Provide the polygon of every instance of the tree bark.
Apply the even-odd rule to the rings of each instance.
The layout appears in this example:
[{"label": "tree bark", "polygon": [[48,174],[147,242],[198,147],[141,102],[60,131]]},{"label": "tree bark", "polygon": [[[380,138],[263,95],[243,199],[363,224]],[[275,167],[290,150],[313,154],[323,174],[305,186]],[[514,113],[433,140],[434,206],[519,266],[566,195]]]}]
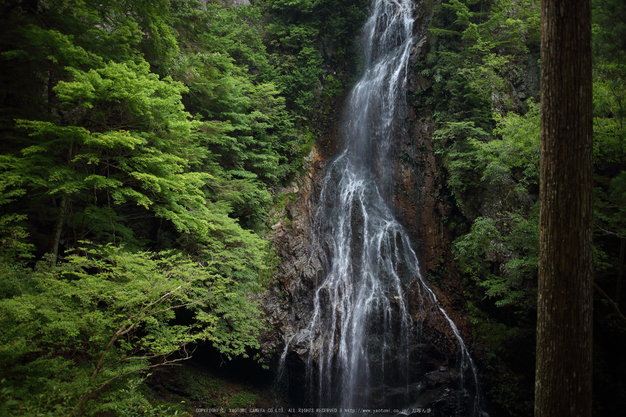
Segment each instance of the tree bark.
[{"label": "tree bark", "polygon": [[541,163],[540,186],[540,239],[535,409],[535,417],[576,416],[591,416],[592,392],[592,323],[593,279],[592,134],[591,25],[591,0],[543,0],[541,22]]},{"label": "tree bark", "polygon": [[61,235],[63,228],[64,222],[64,218],[67,210],[68,202],[68,198],[66,195],[62,195],[59,209],[59,213],[56,220],[50,245],[49,253],[53,255],[53,264],[56,265],[58,257],[59,247]]}]

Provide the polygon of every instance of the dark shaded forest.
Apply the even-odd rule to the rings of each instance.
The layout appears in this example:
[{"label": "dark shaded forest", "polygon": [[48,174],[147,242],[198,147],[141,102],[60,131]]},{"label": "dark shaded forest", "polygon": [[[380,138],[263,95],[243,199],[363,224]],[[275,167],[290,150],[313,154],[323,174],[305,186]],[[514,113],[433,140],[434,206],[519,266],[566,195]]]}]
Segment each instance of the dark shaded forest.
[{"label": "dark shaded forest", "polygon": [[[296,197],[278,191],[303,173],[305,157],[335,122],[343,99],[361,68],[357,37],[370,3],[365,0],[255,0],[245,5],[179,0],[33,0],[0,2],[0,414],[22,416],[65,415],[132,416],[191,415],[195,407],[249,407],[266,404],[273,395],[234,387],[228,379],[185,366],[158,375],[173,387],[168,397],[153,391],[151,382],[163,366],[186,364],[196,351],[209,351],[218,362],[241,360],[253,373],[262,374],[275,358],[259,352],[259,334],[268,326],[261,311],[262,293],[277,284],[273,278],[281,261],[272,246],[273,215]],[[451,272],[463,278],[464,311],[472,323],[472,348],[481,370],[485,393],[494,416],[532,416],[538,256],[540,0],[423,0],[418,7],[429,19],[429,42],[412,70],[425,87],[407,97],[419,119],[436,124],[432,139],[443,182],[439,202],[449,208],[445,223],[453,238],[454,272],[444,264],[427,277],[435,287],[444,283]],[[626,393],[626,322],[622,292],[626,236],[626,6],[622,0],[593,0],[594,178],[595,189],[594,416],[621,415],[620,400]]]}]

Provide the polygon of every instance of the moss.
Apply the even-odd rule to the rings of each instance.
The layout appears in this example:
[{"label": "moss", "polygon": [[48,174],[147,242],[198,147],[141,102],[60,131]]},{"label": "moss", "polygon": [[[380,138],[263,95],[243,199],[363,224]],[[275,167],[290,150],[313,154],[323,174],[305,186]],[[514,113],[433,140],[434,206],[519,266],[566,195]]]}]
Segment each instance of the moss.
[{"label": "moss", "polygon": [[245,408],[252,407],[258,399],[258,395],[248,392],[241,392],[243,393],[236,394],[230,397],[228,401],[228,406],[232,408]]},{"label": "moss", "polygon": [[259,271],[259,276],[256,278],[261,287],[261,292],[265,291],[272,284],[274,276],[278,270],[278,267],[281,261],[280,259],[274,251],[275,250],[269,250],[264,257],[264,263],[267,267],[266,269]]},{"label": "moss", "polygon": [[[185,403],[187,408],[191,407],[214,408],[222,409],[225,415],[231,415],[228,409],[244,409],[274,403],[273,391],[257,387],[223,376],[217,376],[214,372],[195,363],[186,363],[179,367],[170,369],[161,373],[157,380],[171,393],[176,393],[176,395],[167,399],[169,403],[154,399],[149,401],[163,408],[162,404],[166,405],[172,410],[186,411],[181,403]],[[179,403],[172,406],[172,402]]]},{"label": "moss", "polygon": [[283,194],[278,194],[274,196],[273,201],[273,210],[278,213],[282,212],[288,204],[293,203],[297,200],[297,193],[285,193]]},{"label": "moss", "polygon": [[177,369],[175,380],[173,383],[163,384],[168,388],[174,388],[182,391],[193,400],[200,401],[210,406],[219,406],[220,401],[219,398],[225,386],[225,382],[217,378],[214,378],[200,371],[192,369],[187,366],[183,366]]},{"label": "moss", "polygon": [[312,132],[307,132],[307,141],[303,144],[301,145],[300,156],[303,157],[307,156],[310,152],[314,143],[315,143],[315,138]]}]

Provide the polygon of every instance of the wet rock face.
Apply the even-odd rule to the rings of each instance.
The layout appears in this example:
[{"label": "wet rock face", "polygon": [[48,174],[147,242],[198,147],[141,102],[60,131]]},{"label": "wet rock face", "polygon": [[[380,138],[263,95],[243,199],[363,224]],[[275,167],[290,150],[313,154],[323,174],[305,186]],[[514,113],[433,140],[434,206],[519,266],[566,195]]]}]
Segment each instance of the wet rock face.
[{"label": "wet rock face", "polygon": [[[392,143],[390,152],[392,156],[391,161],[394,165],[394,188],[398,191],[393,195],[398,217],[410,235],[419,258],[423,273],[434,270],[439,261],[448,251],[449,237],[441,221],[443,217],[449,214],[449,208],[438,201],[443,181],[438,169],[433,149],[432,136],[435,126],[429,114],[416,114],[414,109],[410,106],[410,114],[405,123],[406,135],[399,137]],[[429,51],[429,42],[427,29],[431,16],[418,15],[416,19],[415,32],[416,41],[411,52],[410,65],[413,69],[420,58]],[[421,75],[416,71],[411,71],[408,80],[408,100],[413,102],[415,93],[429,90],[432,86],[431,81]]]},{"label": "wet rock face", "polygon": [[[274,247],[282,260],[275,278],[278,284],[263,295],[263,305],[270,325],[262,339],[262,352],[274,355],[279,389],[294,404],[305,405],[307,381],[317,380],[306,372],[316,372],[317,366],[307,369],[309,362],[315,362],[321,346],[310,347],[312,335],[308,327],[312,318],[315,293],[319,284],[326,276],[332,256],[330,245],[324,242],[324,231],[314,231],[314,217],[324,176],[323,171],[332,156],[332,150],[337,141],[337,128],[317,142],[325,146],[314,147],[306,165],[306,173],[298,177],[292,186],[279,192],[297,194],[296,201],[284,207],[287,220],[280,220],[274,227]],[[450,254],[451,237],[442,220],[450,210],[438,200],[442,181],[437,169],[431,138],[435,126],[409,108],[410,114],[395,126],[396,138],[389,151],[389,166],[383,168],[392,172],[392,187],[384,193],[394,203],[396,215],[410,235],[424,276],[445,264],[452,265]],[[433,407],[435,416],[465,415],[470,396],[460,383],[459,362],[461,358],[459,347],[448,323],[434,308],[425,311],[420,305],[421,292],[418,283],[407,283],[405,290],[412,319],[420,328],[409,336],[408,368],[412,371],[407,381],[399,381],[396,373],[387,373],[375,391],[369,394],[380,398],[380,407],[410,403]],[[469,326],[454,309],[462,304],[460,284],[455,274],[450,274],[439,290],[433,290],[469,345]],[[428,49],[427,27],[429,16],[418,16],[410,66],[412,68],[418,56]],[[414,73],[408,79],[409,89],[430,89],[430,81]],[[398,361],[385,364],[391,369],[407,365],[407,361]],[[394,314],[392,329],[399,329],[398,314]],[[320,149],[329,150],[327,154],[321,154]],[[374,333],[373,337],[385,337]]]},{"label": "wet rock face", "polygon": [[279,356],[289,338],[295,338],[291,345],[292,351],[306,364],[309,341],[306,334],[301,332],[297,334],[298,329],[306,327],[301,324],[311,320],[313,293],[323,268],[320,248],[315,243],[312,227],[313,223],[312,216],[315,208],[312,202],[311,194],[315,190],[320,171],[324,165],[324,157],[318,152],[318,148],[314,146],[306,162],[304,174],[297,177],[291,186],[279,191],[279,193],[296,193],[297,197],[295,202],[288,204],[285,208],[285,214],[290,224],[281,219],[273,228],[274,232],[273,245],[278,255],[282,260],[275,278],[278,285],[268,290],[263,296],[263,307],[271,327],[263,336],[261,349],[266,354],[274,353]]},{"label": "wet rock face", "polygon": [[[307,366],[310,358],[314,364],[321,346],[315,346],[309,351],[312,336],[307,328],[312,318],[314,297],[318,285],[326,275],[331,255],[321,232],[315,237],[313,217],[317,208],[316,203],[323,178],[323,170],[332,155],[323,155],[314,147],[308,161],[308,170],[288,189],[282,192],[297,193],[296,201],[285,206],[286,216],[291,222],[281,221],[273,228],[275,233],[274,245],[282,260],[275,278],[279,284],[263,295],[264,310],[271,326],[263,337],[262,351],[273,355],[276,361],[273,366],[276,374],[282,373],[278,382],[280,393],[295,405],[306,405],[307,383],[316,376],[307,375]],[[417,283],[409,283],[405,291],[408,296],[411,318],[421,324],[418,332],[411,335],[408,366],[412,371],[409,380],[402,381],[390,371],[380,381],[380,385],[370,395],[380,398],[380,407],[401,406],[407,402],[423,404],[438,410],[434,415],[465,415],[469,394],[459,384],[459,348],[447,321],[433,309],[427,311],[420,307],[420,292]],[[431,165],[428,170],[420,171],[397,165],[396,178],[405,176],[413,196],[419,196],[424,200],[407,206],[395,195],[394,201],[399,201],[398,212],[415,236],[422,237],[413,247],[420,249],[418,257],[429,255],[431,260],[446,251],[447,246],[445,230],[441,222],[441,207],[437,204],[436,169],[428,134],[429,126],[422,126],[420,131],[406,142],[422,144],[426,150],[418,158]],[[449,307],[459,302],[458,297],[435,289],[442,304]],[[447,310],[465,337],[469,329],[452,309]],[[406,360],[386,363],[387,370],[406,366]],[[396,313],[394,328],[399,330],[398,317]],[[278,363],[281,356],[284,360],[281,371]],[[407,400],[407,390],[413,393]],[[334,139],[326,137],[321,142]],[[424,248],[424,242],[431,246]]]}]

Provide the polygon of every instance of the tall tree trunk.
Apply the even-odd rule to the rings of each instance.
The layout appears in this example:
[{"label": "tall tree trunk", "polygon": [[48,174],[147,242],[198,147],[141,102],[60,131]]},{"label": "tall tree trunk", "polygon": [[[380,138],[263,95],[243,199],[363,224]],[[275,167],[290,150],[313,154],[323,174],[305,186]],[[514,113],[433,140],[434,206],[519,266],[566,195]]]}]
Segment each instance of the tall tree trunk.
[{"label": "tall tree trunk", "polygon": [[[65,221],[65,217],[69,204],[70,197],[66,194],[62,194],[60,203],[58,216],[54,226],[53,233],[50,245],[49,253],[53,255],[53,264],[56,265],[59,250],[60,240]],[[71,144],[68,148],[68,153],[67,162],[68,166],[71,166],[74,153],[75,144]]]},{"label": "tall tree trunk", "polygon": [[61,235],[64,223],[64,218],[67,210],[68,202],[68,196],[62,195],[60,204],[58,216],[53,230],[53,234],[51,240],[49,253],[53,255],[53,264],[57,265],[56,264],[58,256],[60,240]]},{"label": "tall tree trunk", "polygon": [[540,240],[535,410],[535,417],[578,416],[591,416],[592,390],[592,315],[593,277],[592,140],[591,19],[590,0],[542,0],[541,33],[541,117]]}]

